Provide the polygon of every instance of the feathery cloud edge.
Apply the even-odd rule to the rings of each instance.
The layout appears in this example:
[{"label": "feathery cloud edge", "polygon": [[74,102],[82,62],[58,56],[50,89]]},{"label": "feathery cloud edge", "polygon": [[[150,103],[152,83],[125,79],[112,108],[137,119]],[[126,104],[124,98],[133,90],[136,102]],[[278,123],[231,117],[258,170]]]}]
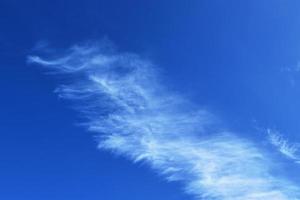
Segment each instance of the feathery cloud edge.
[{"label": "feathery cloud edge", "polygon": [[70,48],[67,52],[50,59],[45,59],[38,56],[28,56],[29,63],[36,63],[51,69],[58,73],[67,74],[73,80],[72,84],[59,86],[56,91],[63,98],[80,101],[79,111],[83,113],[87,119],[86,126],[89,130],[99,133],[99,148],[123,155],[135,162],[145,162],[158,173],[164,175],[168,181],[180,181],[185,183],[185,192],[194,195],[196,199],[233,200],[263,200],[267,199],[278,200],[300,200],[299,187],[285,179],[272,174],[272,167],[274,163],[264,152],[251,141],[242,138],[236,133],[222,130],[215,122],[213,115],[209,112],[199,108],[181,96],[163,87],[159,80],[159,74],[151,62],[141,59],[138,55],[107,50],[106,46],[88,45],[81,45]]},{"label": "feathery cloud edge", "polygon": [[294,161],[299,164],[300,164],[300,157],[299,152],[300,144],[298,143],[293,143],[288,140],[289,139],[284,138],[284,136],[277,131],[276,130],[268,129],[267,130],[268,138],[270,143],[283,155],[289,159],[293,160]]}]

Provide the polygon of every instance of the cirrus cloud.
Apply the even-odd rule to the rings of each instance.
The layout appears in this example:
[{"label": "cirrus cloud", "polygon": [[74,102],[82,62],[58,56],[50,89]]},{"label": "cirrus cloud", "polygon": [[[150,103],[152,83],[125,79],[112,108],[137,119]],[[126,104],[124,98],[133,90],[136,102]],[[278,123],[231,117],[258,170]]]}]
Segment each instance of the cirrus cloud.
[{"label": "cirrus cloud", "polygon": [[252,141],[245,139],[239,134],[223,129],[217,122],[215,116],[211,113],[190,102],[182,96],[164,87],[159,78],[157,67],[150,62],[141,58],[137,54],[120,53],[95,45],[77,45],[69,49],[64,53],[47,59],[37,56],[29,56],[27,61],[44,66],[59,73],[66,74],[72,80],[72,84],[60,85],[56,90],[59,96],[79,102],[78,109],[87,119],[84,123],[89,130],[99,134],[99,148],[110,151],[128,157],[134,162],[145,162],[154,170],[170,181],[180,181],[184,183],[186,192],[195,196],[196,199],[239,200],[263,200],[267,199],[278,200],[296,200],[300,198],[298,186],[282,177],[272,174],[273,161],[261,148]]}]

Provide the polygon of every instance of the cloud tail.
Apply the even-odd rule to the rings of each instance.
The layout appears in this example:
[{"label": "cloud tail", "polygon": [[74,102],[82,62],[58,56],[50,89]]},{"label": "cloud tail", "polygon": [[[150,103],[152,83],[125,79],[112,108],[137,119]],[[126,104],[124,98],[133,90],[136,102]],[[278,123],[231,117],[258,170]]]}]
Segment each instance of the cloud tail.
[{"label": "cloud tail", "polygon": [[156,66],[134,54],[121,53],[94,45],[74,46],[60,55],[54,55],[53,58],[46,59],[36,56],[29,56],[29,61],[51,68],[57,73],[61,73],[72,80],[71,84],[62,85],[55,90],[61,97],[77,101],[79,111],[83,113],[87,120],[85,124],[89,130],[99,133],[99,148],[108,150],[125,156],[136,162],[145,162],[153,169],[170,181],[180,181],[184,183],[186,192],[195,196],[196,199],[244,200],[295,200],[300,199],[298,186],[281,177],[276,176],[272,174],[272,167],[274,163],[265,152],[252,141],[242,138],[239,134],[224,130],[217,122],[216,118],[209,112],[188,101],[184,97],[169,90],[161,84]]},{"label": "cloud tail", "polygon": [[268,137],[269,141],[282,155],[291,160],[295,161],[295,163],[300,164],[300,157],[299,152],[300,144],[298,143],[293,143],[283,137],[283,135],[278,132],[278,131],[270,129],[267,129]]}]

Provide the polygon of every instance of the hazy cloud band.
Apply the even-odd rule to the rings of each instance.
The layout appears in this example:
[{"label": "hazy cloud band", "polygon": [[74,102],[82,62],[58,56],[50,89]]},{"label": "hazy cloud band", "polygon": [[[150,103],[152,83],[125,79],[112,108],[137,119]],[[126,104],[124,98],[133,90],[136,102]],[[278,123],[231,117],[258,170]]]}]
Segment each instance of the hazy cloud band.
[{"label": "hazy cloud band", "polygon": [[36,56],[27,57],[29,61],[51,68],[56,72],[65,74],[72,80],[71,84],[59,86],[56,90],[61,97],[79,101],[78,108],[88,119],[86,123],[89,130],[99,133],[99,148],[110,150],[115,153],[128,157],[135,162],[144,162],[157,172],[163,175],[170,181],[183,181],[186,186],[185,190],[199,199],[242,200],[299,200],[299,187],[283,178],[272,174],[273,162],[264,152],[251,141],[242,138],[236,133],[222,130],[211,113],[189,102],[180,95],[166,89],[160,82],[156,67],[148,61],[141,59],[138,55],[125,53],[118,53],[107,47],[92,45],[73,46],[61,55],[54,55],[50,58],[43,58]]}]

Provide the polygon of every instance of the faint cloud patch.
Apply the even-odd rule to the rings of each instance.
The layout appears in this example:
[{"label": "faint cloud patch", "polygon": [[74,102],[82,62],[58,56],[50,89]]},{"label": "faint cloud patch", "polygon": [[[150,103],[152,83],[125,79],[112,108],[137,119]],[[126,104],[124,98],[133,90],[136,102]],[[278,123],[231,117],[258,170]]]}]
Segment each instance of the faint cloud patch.
[{"label": "faint cloud patch", "polygon": [[[88,129],[99,134],[99,148],[107,150],[125,156],[135,162],[143,162],[170,181],[182,181],[185,185],[185,191],[195,196],[196,199],[232,200],[263,200],[267,199],[278,200],[299,200],[299,187],[282,176],[272,174],[273,160],[253,141],[243,138],[242,134],[226,130],[219,125],[214,115],[191,102],[162,84],[157,66],[135,54],[129,53],[119,53],[105,43],[89,44],[75,45],[63,53],[46,58],[38,56],[28,56],[28,62],[38,64],[70,77],[69,83],[61,85],[56,90],[59,96],[67,99],[79,101],[78,109],[88,120],[84,123]],[[285,146],[286,150],[295,153],[289,146]],[[281,140],[273,143],[283,146]]]},{"label": "faint cloud patch", "polygon": [[300,62],[298,62],[298,63],[294,65],[289,67],[285,67],[281,68],[281,72],[286,73],[288,76],[288,80],[291,86],[294,87],[296,86],[298,81],[297,81],[300,77],[299,78],[300,72],[299,74],[300,70]]},{"label": "faint cloud patch", "polygon": [[289,139],[284,138],[284,136],[277,131],[275,130],[267,129],[268,136],[270,143],[276,147],[279,152],[288,158],[293,160],[297,163],[300,164],[300,159],[299,152],[300,144],[298,143],[293,143],[288,140]]}]

